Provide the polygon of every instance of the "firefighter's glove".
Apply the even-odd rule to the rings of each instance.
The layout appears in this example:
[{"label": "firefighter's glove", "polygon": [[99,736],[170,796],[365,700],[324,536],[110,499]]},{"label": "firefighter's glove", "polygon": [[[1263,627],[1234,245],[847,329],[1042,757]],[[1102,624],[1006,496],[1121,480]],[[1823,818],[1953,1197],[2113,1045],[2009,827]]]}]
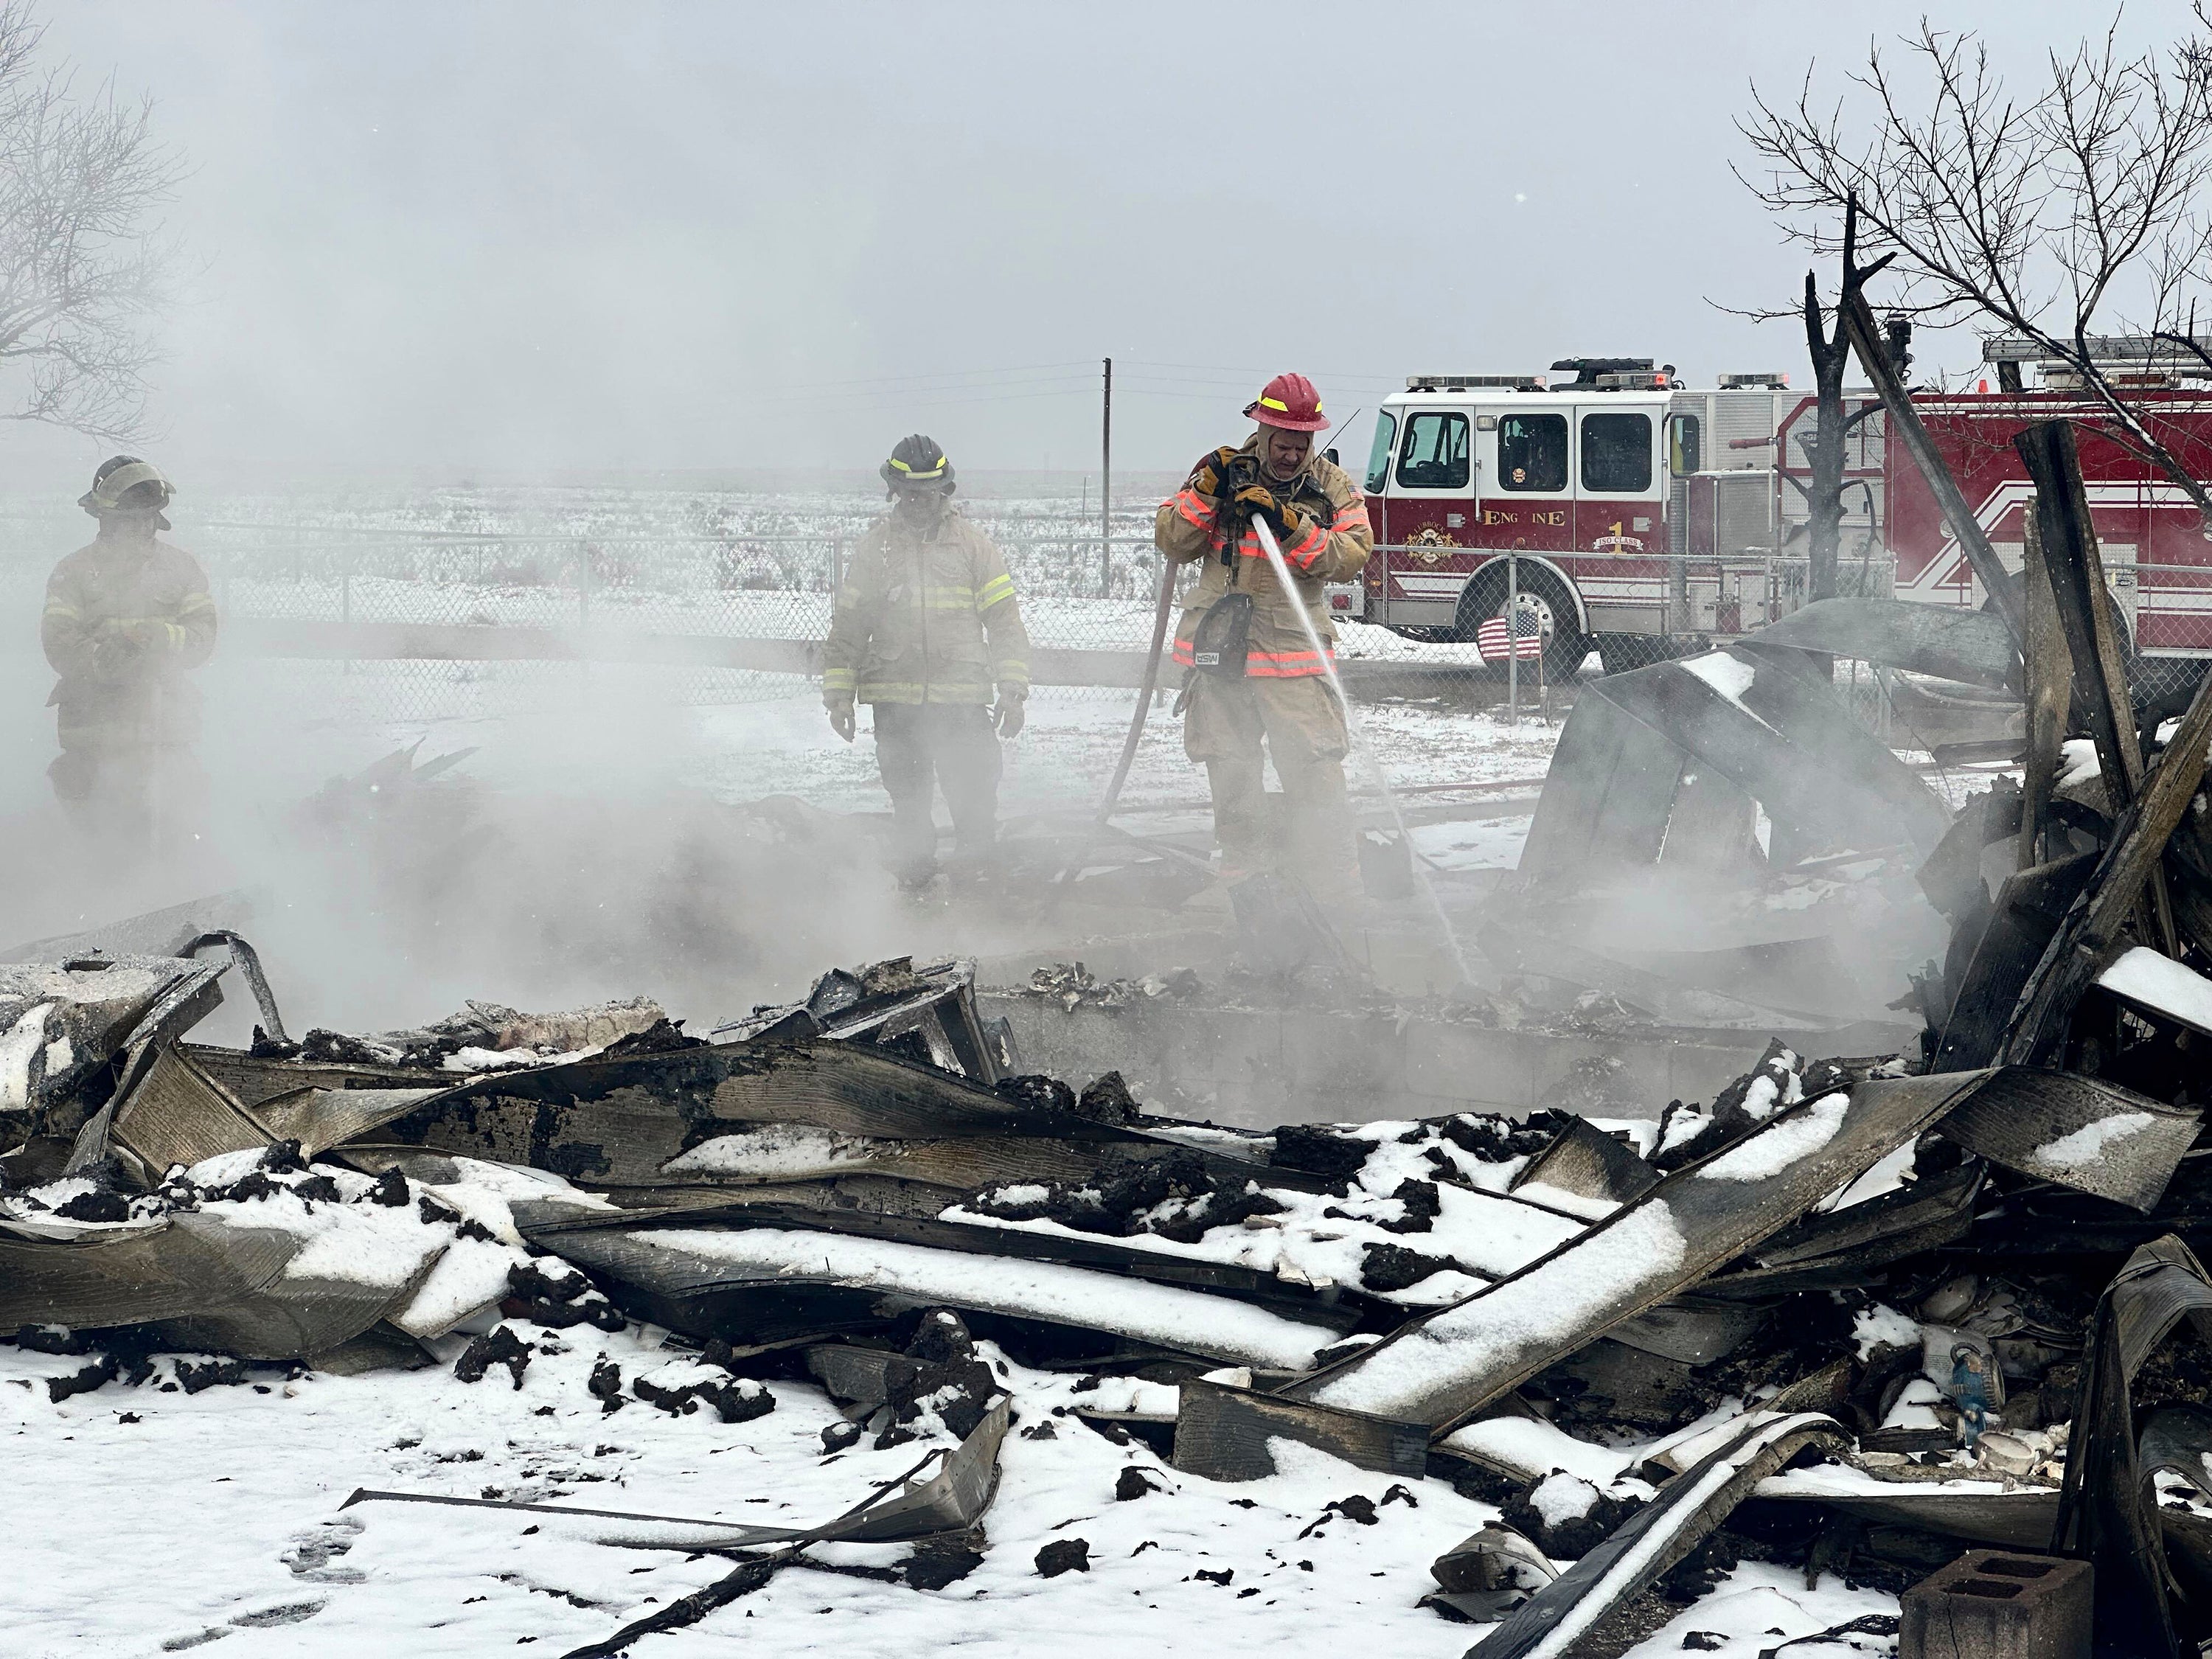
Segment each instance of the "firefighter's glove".
[{"label": "firefighter's glove", "polygon": [[1022,696],[1002,691],[993,715],[998,733],[1003,738],[1014,738],[1023,730],[1025,723],[1025,698]]},{"label": "firefighter's glove", "polygon": [[1235,508],[1244,517],[1266,522],[1276,538],[1279,546],[1288,546],[1293,540],[1292,532],[1299,522],[1297,514],[1279,501],[1274,493],[1263,485],[1254,483],[1241,489],[1233,498]]},{"label": "firefighter's glove", "polygon": [[849,743],[854,740],[856,727],[854,699],[849,696],[825,697],[824,707],[833,730],[844,740]]},{"label": "firefighter's glove", "polygon": [[1235,448],[1224,446],[1211,452],[1200,459],[1189,475],[1188,487],[1202,496],[1218,501],[1231,492],[1229,483],[1231,469],[1240,453]]}]

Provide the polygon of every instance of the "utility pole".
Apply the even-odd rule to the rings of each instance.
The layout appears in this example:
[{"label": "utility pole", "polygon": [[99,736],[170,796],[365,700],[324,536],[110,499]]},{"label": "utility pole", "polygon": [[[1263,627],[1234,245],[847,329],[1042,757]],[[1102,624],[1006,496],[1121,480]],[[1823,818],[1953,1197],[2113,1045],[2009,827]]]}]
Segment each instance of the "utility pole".
[{"label": "utility pole", "polygon": [[1111,585],[1110,524],[1110,501],[1113,368],[1110,356],[1103,359],[1101,538],[1102,597],[1110,597]]}]

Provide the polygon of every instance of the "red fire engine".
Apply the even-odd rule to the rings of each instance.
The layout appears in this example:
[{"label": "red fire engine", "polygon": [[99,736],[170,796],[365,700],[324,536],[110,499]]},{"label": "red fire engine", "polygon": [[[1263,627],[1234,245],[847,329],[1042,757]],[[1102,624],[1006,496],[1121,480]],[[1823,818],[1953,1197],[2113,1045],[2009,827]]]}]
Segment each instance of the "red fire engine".
[{"label": "red fire engine", "polygon": [[[1481,621],[1505,611],[1510,576],[1541,621],[1552,672],[1568,672],[1595,645],[1632,665],[1665,638],[1726,639],[1764,626],[1804,601],[1806,501],[1815,404],[1778,374],[1724,374],[1712,389],[1689,389],[1650,360],[1574,359],[1553,365],[1568,384],[1528,376],[1416,376],[1380,408],[1364,483],[1379,547],[1358,593],[1338,596],[1339,611],[1430,642],[1474,641]],[[2130,639],[2145,656],[2212,656],[2212,546],[2186,494],[2100,430],[2101,413],[2054,367],[2025,389],[2019,369],[2036,359],[2027,342],[1989,341],[1999,389],[1915,393],[1915,404],[2002,560],[2017,569],[2031,486],[2010,440],[2025,423],[2064,415],[2081,421],[2080,454],[2108,577]],[[1985,599],[1917,469],[1869,391],[1847,393],[1845,514],[1838,592],[1978,606]],[[2183,363],[2125,356],[2143,343],[2112,342],[2113,358],[2130,363],[2130,400],[2196,477],[2212,477],[2212,388],[2190,389]]]}]

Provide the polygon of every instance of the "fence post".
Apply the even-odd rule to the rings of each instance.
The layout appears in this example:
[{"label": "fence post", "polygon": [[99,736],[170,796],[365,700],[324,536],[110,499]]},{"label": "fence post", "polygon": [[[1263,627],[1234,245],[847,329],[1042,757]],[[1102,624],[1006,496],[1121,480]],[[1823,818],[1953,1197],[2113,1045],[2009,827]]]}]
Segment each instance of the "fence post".
[{"label": "fence post", "polygon": [[1518,714],[1519,613],[1518,610],[1517,556],[1510,550],[1507,556],[1509,592],[1506,612],[1509,668],[1509,720],[1517,727]]},{"label": "fence post", "polygon": [[578,616],[580,630],[589,628],[590,623],[590,548],[587,541],[580,538],[577,545],[577,568]]},{"label": "fence post", "polygon": [[836,595],[842,585],[842,536],[833,536],[830,540],[830,589],[834,607]]},{"label": "fence post", "polygon": [[354,663],[353,641],[350,631],[350,589],[355,551],[349,541],[342,551],[341,578],[341,622],[346,641],[346,653],[343,672],[349,675],[353,672]]}]

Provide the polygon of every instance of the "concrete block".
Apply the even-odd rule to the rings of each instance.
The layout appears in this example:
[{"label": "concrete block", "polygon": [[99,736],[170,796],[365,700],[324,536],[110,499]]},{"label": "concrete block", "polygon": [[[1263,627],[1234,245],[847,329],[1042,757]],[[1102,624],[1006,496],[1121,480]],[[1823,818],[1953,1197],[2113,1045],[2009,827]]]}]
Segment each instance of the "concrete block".
[{"label": "concrete block", "polygon": [[2056,1557],[1977,1548],[1908,1590],[1903,1600],[1898,1659],[2091,1659],[2094,1575],[2089,1562]]}]

